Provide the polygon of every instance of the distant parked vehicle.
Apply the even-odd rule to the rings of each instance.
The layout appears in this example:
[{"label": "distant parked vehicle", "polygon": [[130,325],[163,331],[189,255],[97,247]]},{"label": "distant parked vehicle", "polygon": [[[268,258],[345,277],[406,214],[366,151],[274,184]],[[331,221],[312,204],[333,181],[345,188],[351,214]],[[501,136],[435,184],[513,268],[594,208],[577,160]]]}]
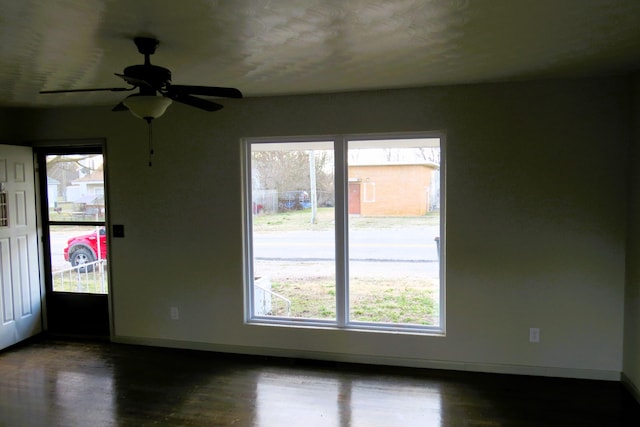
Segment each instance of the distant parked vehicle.
[{"label": "distant parked vehicle", "polygon": [[297,191],[288,191],[284,193],[284,197],[279,198],[278,202],[279,204],[279,211],[284,212],[284,211],[299,210],[307,209],[311,208],[311,203],[309,195],[306,191],[301,190]]},{"label": "distant parked vehicle", "polygon": [[[67,245],[64,249],[64,257],[66,261],[70,262],[73,267],[80,267],[84,264],[88,264],[98,260],[107,258],[106,234],[105,228],[101,227],[98,231],[73,237],[68,240]],[[93,266],[88,266],[81,270],[89,271],[93,271]]]}]

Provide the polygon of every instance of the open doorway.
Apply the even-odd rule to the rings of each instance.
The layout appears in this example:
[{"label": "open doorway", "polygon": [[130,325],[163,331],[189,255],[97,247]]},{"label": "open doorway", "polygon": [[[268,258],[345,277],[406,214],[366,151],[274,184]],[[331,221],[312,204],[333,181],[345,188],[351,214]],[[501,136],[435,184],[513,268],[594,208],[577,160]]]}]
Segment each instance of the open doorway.
[{"label": "open doorway", "polygon": [[106,218],[107,208],[105,192],[104,160],[101,146],[77,148],[43,148],[38,150],[38,157],[45,260],[45,285],[47,296],[47,325],[50,333],[95,336],[108,336],[109,332],[107,246]]}]

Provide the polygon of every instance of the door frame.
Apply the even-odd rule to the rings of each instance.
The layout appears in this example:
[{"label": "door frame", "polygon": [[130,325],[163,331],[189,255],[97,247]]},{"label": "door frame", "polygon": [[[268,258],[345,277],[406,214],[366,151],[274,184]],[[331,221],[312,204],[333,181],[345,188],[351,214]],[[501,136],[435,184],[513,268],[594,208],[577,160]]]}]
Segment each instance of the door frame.
[{"label": "door frame", "polygon": [[[58,335],[67,335],[100,338],[108,338],[113,335],[113,326],[111,304],[111,282],[109,282],[108,294],[90,294],[53,291],[50,240],[49,229],[50,225],[104,225],[109,240],[109,213],[108,204],[106,146],[105,141],[99,140],[67,141],[49,141],[33,144],[33,148],[37,170],[37,182],[39,209],[38,214],[42,236],[42,263],[43,271],[41,275],[44,285],[46,308],[43,312],[43,320],[48,333]],[[58,154],[101,154],[103,158],[105,213],[104,223],[100,221],[84,221],[80,222],[68,221],[61,222],[49,220],[46,161],[46,156]],[[109,263],[107,263],[106,274],[111,278]],[[109,259],[110,245],[107,243],[107,259]]]}]

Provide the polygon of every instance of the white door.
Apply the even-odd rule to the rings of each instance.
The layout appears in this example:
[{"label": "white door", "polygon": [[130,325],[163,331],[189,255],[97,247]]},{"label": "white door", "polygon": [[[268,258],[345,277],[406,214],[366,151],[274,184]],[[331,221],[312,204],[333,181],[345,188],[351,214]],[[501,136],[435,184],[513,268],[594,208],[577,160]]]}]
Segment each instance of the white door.
[{"label": "white door", "polygon": [[0,145],[0,349],[7,347],[36,334],[42,330],[41,297],[36,219],[35,191],[32,148],[26,147]]}]

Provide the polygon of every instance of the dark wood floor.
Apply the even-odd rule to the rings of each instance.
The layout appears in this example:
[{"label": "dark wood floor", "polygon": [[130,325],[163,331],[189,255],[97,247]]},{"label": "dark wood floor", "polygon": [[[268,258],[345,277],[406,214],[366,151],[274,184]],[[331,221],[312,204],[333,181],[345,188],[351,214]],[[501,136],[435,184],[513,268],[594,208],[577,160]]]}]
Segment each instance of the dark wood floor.
[{"label": "dark wood floor", "polygon": [[0,426],[223,426],[360,426],[367,427],[384,426],[640,426],[640,406],[618,382],[608,382],[377,367],[242,356],[120,345],[108,343],[38,338],[0,352]]}]

